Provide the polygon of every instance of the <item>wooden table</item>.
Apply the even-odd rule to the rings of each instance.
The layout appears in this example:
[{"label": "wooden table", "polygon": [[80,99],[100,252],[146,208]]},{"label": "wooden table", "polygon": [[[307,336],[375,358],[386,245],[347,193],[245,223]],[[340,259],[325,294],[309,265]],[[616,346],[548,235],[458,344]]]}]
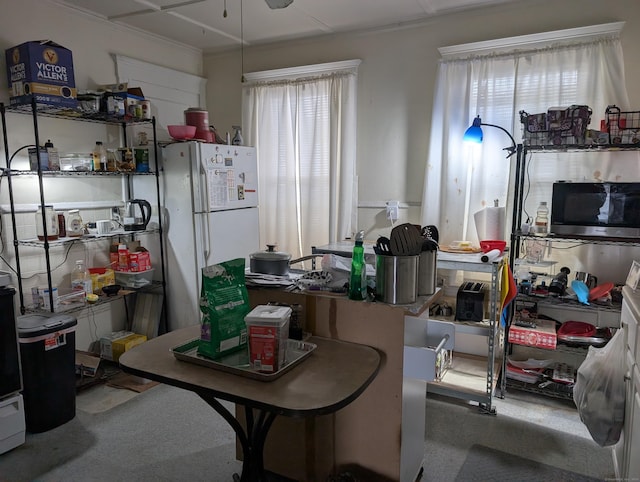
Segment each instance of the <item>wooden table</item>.
[{"label": "wooden table", "polygon": [[[170,350],[199,336],[199,324],[168,333],[137,346],[121,355],[119,362],[124,371],[149,379],[191,391],[197,394],[221,415],[235,431],[243,451],[242,481],[264,481],[263,454],[264,444],[270,427],[277,415],[292,417],[312,417],[334,412],[346,406],[358,397],[375,378],[380,367],[381,357],[377,350],[365,345],[312,336],[308,341],[318,346],[311,355],[282,376],[272,381],[257,380],[176,359]],[[219,399],[239,404],[245,408],[246,428],[220,403]]]}]

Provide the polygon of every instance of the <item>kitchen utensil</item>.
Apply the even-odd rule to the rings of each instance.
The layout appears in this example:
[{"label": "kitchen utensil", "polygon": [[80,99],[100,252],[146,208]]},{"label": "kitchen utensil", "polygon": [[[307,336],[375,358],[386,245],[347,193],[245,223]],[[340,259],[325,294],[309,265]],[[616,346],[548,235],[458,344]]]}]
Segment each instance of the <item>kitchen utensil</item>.
[{"label": "kitchen utensil", "polygon": [[418,260],[418,255],[399,256],[395,255],[391,256],[378,255],[376,263],[376,298],[383,302],[393,304],[408,304],[416,302],[417,292]]},{"label": "kitchen utensil", "polygon": [[557,275],[553,279],[549,286],[549,292],[554,293],[561,296],[565,294],[565,292],[568,280],[567,277],[571,270],[567,267],[562,267]]},{"label": "kitchen utensil", "polygon": [[393,254],[391,250],[389,237],[380,236],[377,240],[376,245],[374,250],[376,254],[385,255],[391,255]]},{"label": "kitchen utensil", "polygon": [[434,225],[427,225],[422,228],[421,232],[423,237],[432,239],[437,243],[439,243],[439,232],[436,226]]},{"label": "kitchen utensil", "polygon": [[602,284],[595,287],[589,291],[589,300],[592,301],[601,298],[605,296],[613,289],[614,285],[615,284],[611,282],[607,282]]},{"label": "kitchen utensil", "polygon": [[592,289],[596,287],[598,283],[597,277],[587,272],[576,272],[576,274],[575,279],[583,282],[587,285],[589,289]]},{"label": "kitchen utensil", "polygon": [[503,252],[506,246],[506,241],[498,240],[484,240],[479,242],[482,252],[485,253],[497,249]]},{"label": "kitchen utensil", "polygon": [[566,335],[588,337],[593,336],[596,332],[596,327],[593,325],[585,322],[577,321],[565,321],[560,327],[557,331],[557,335]]},{"label": "kitchen utensil", "polygon": [[197,127],[192,125],[168,125],[167,128],[170,135],[173,139],[178,140],[186,140],[194,138],[196,133]]},{"label": "kitchen utensil", "polygon": [[148,201],[140,199],[129,200],[125,205],[124,220],[123,224],[125,231],[141,231],[146,229],[151,217],[151,206]]},{"label": "kitchen utensil", "polygon": [[122,286],[118,284],[111,284],[113,285],[103,286],[102,288],[102,292],[108,296],[113,296],[117,295],[120,290],[121,288],[122,290]]},{"label": "kitchen utensil", "polygon": [[425,296],[432,295],[436,290],[437,280],[436,282],[437,262],[437,249],[424,249],[425,243],[431,242],[435,244],[435,241],[425,239],[423,243],[423,249],[419,256],[418,269],[418,290],[417,294],[420,296]]},{"label": "kitchen utensil", "polygon": [[418,256],[422,250],[422,244],[423,238],[419,229],[411,223],[404,223],[393,228],[391,233],[390,244],[391,250],[394,256]]},{"label": "kitchen utensil", "polygon": [[577,298],[580,303],[588,305],[589,297],[589,289],[585,283],[579,280],[573,280],[571,283],[571,287],[575,294],[576,294]]},{"label": "kitchen utensil", "polygon": [[250,254],[250,272],[280,276],[287,276],[291,265],[323,256],[323,254],[316,254],[305,256],[291,260],[291,255],[285,252],[276,251],[276,245],[271,244],[267,246],[267,250]]}]

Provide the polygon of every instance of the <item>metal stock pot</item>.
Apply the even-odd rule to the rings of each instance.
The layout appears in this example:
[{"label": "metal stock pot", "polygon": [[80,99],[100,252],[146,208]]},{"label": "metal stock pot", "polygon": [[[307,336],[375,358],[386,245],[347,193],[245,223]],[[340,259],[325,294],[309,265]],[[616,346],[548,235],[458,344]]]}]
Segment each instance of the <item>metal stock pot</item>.
[{"label": "metal stock pot", "polygon": [[288,275],[290,267],[293,264],[318,257],[322,257],[322,254],[311,255],[291,260],[291,255],[285,252],[276,251],[276,245],[267,245],[267,250],[250,254],[250,269],[252,273],[258,273],[282,276]]}]

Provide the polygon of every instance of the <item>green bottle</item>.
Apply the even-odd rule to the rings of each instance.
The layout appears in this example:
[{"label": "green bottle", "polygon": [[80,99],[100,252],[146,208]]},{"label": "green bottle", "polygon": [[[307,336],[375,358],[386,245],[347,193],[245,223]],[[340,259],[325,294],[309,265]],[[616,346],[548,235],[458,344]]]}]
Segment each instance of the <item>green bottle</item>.
[{"label": "green bottle", "polygon": [[367,290],[366,279],[366,266],[364,256],[363,240],[364,236],[364,231],[360,231],[356,236],[355,245],[353,249],[351,270],[348,297],[353,300],[358,300],[363,301],[366,297]]}]

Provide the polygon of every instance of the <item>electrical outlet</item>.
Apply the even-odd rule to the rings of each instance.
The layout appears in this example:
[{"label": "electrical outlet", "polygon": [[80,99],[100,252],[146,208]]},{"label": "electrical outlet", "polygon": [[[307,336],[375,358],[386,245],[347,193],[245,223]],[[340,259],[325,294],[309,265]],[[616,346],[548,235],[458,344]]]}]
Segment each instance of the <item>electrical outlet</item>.
[{"label": "electrical outlet", "polygon": [[387,202],[386,213],[387,219],[388,219],[392,221],[396,221],[398,218],[399,202],[397,201],[389,201]]}]

